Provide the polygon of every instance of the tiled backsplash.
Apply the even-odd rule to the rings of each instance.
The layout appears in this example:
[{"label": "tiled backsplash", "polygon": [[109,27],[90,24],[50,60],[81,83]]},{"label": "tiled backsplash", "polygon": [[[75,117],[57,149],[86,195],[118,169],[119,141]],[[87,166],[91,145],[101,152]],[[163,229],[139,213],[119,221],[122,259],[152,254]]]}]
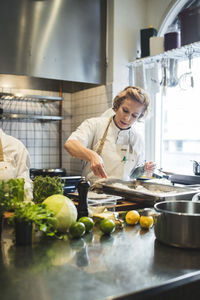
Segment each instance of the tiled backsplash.
[{"label": "tiled backsplash", "polygon": [[[30,119],[22,120],[15,120],[1,120],[1,126],[4,132],[17,138],[22,141],[27,148],[29,152],[31,159],[31,168],[55,168],[59,167],[59,121],[42,121],[36,120],[34,121]],[[32,115],[40,115],[55,116],[59,115],[59,101],[52,101],[47,103],[35,101],[30,102],[29,100],[23,101],[4,100],[1,101],[5,115],[7,113],[15,114],[13,113],[24,114],[27,116]],[[37,90],[29,90],[3,89],[0,91],[7,93],[11,93],[19,95],[29,95],[52,96],[58,96],[58,92],[52,92]],[[72,96],[67,94],[63,97],[70,101]]]},{"label": "tiled backsplash", "polygon": [[[64,143],[72,131],[84,120],[88,118],[101,115],[102,113],[112,105],[112,86],[102,86],[70,94],[66,93],[63,94],[64,101],[62,101],[62,116],[64,117],[61,128],[62,132],[62,139],[61,143],[62,151],[62,167],[66,168],[68,174],[80,174],[81,170],[81,165],[79,160],[71,158],[68,153],[64,150]],[[22,141],[29,151],[31,159],[31,168],[55,168],[60,167],[59,148],[59,121],[46,122],[25,120],[21,121],[17,121],[0,120],[0,125],[4,132],[17,138]],[[43,104],[38,102],[36,103],[26,101],[20,102],[3,100],[2,103],[4,112],[30,114],[59,115],[59,102],[55,102]],[[1,89],[2,92],[22,94],[52,96],[59,96],[58,92],[53,92],[37,90]]]}]

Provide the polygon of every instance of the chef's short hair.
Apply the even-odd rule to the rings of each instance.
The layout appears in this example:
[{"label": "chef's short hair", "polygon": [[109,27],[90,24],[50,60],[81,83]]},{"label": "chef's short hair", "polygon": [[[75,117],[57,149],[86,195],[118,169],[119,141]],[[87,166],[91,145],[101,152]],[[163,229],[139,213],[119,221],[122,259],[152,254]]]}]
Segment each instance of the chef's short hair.
[{"label": "chef's short hair", "polygon": [[132,100],[142,104],[143,106],[144,104],[144,109],[142,113],[139,117],[140,118],[141,118],[145,115],[146,115],[148,109],[149,103],[150,102],[149,99],[148,95],[139,87],[133,86],[127,86],[126,88],[119,93],[118,94],[114,99],[113,104],[113,110],[116,112],[125,99],[132,99]]}]

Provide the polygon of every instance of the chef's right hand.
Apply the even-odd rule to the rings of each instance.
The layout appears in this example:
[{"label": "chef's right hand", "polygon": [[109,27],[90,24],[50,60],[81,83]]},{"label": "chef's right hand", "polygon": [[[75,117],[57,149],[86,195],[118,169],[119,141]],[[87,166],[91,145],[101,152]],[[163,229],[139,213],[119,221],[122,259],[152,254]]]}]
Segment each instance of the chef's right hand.
[{"label": "chef's right hand", "polygon": [[107,178],[107,174],[106,174],[103,161],[101,157],[97,153],[93,151],[93,153],[92,157],[90,161],[90,168],[94,174],[94,175],[99,177],[102,178]]}]

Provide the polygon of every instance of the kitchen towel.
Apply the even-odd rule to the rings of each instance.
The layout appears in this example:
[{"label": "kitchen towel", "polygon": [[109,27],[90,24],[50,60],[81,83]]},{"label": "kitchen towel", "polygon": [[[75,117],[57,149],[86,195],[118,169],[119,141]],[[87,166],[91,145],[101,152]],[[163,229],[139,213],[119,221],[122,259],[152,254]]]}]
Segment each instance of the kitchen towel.
[{"label": "kitchen towel", "polygon": [[142,62],[138,64],[139,65],[134,66],[133,79],[133,85],[137,86],[145,90],[146,90],[147,86],[146,84],[146,80],[145,67],[143,63]]},{"label": "kitchen towel", "polygon": [[159,66],[157,62],[156,62],[148,65],[148,68],[146,68],[146,76],[147,88],[147,92],[151,94],[155,94],[159,92],[160,90],[160,85],[158,73],[159,73]]}]

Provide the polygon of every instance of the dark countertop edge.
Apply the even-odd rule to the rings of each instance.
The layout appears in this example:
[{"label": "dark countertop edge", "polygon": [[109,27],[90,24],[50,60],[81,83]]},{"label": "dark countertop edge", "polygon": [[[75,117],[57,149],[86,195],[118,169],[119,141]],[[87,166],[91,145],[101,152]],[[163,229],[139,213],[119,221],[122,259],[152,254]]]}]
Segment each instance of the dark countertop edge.
[{"label": "dark countertop edge", "polygon": [[196,271],[196,272],[189,273],[167,281],[164,284],[158,285],[152,288],[147,288],[143,290],[137,292],[121,295],[123,296],[115,297],[109,297],[106,299],[113,300],[132,300],[132,299],[136,300],[143,299],[141,300],[149,299],[153,299],[154,296],[158,296],[158,295],[162,296],[162,293],[164,293],[170,290],[176,289],[190,284],[193,283],[200,281],[200,271]]}]

